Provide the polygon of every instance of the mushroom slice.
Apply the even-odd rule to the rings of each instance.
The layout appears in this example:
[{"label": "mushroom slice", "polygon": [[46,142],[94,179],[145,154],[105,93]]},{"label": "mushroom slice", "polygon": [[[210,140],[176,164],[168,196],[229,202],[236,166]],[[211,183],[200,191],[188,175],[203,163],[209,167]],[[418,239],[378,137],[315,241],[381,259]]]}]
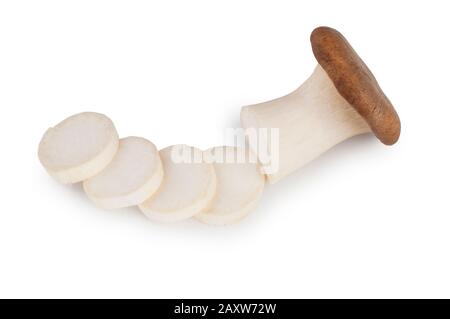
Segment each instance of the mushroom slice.
[{"label": "mushroom slice", "polygon": [[120,139],[119,148],[116,155],[110,164],[101,172],[97,175],[83,182],[84,189],[88,197],[99,206],[108,209],[119,208],[137,205],[143,202],[158,190],[163,178],[163,171],[161,162],[158,151],[154,144],[144,138],[136,137],[129,137]]},{"label": "mushroom slice", "polygon": [[250,211],[255,208],[262,195],[265,183],[265,178],[260,169],[255,157],[252,159],[251,153],[247,152],[242,148],[230,147],[216,147],[207,151],[214,160],[214,165],[217,177],[217,193],[209,209],[195,216],[195,218],[207,224],[220,225],[232,224],[247,216]]},{"label": "mushroom slice", "polygon": [[54,127],[48,129],[43,136],[39,145],[38,155],[41,163],[52,177],[63,183],[74,183],[82,181],[91,177],[97,174],[107,166],[112,160],[117,151],[119,143],[118,135],[112,122],[109,118],[102,114],[90,112],[84,112],[72,116],[59,123]]},{"label": "mushroom slice", "polygon": [[174,145],[161,150],[160,153],[164,171],[164,178],[160,188],[156,194],[138,206],[144,214],[149,218],[153,220],[165,222],[173,222],[187,219],[199,213],[207,208],[215,194],[216,188],[216,177],[213,164],[204,162],[203,153],[201,150],[185,145]]}]

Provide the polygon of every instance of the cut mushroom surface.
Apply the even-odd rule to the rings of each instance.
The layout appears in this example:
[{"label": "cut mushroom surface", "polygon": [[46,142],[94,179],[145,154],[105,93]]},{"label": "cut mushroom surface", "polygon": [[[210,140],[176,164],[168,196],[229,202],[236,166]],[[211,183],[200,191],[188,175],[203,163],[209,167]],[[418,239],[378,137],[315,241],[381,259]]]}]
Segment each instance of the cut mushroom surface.
[{"label": "cut mushroom surface", "polygon": [[149,219],[165,222],[172,222],[187,219],[195,215],[208,208],[216,192],[216,176],[213,165],[204,161],[202,151],[193,147],[182,145],[174,145],[161,150],[160,155],[162,161],[164,172],[164,177],[161,185],[158,191],[151,197],[138,206]]},{"label": "cut mushroom surface", "polygon": [[108,209],[119,208],[137,205],[143,202],[156,192],[162,182],[163,176],[162,164],[159,155],[158,151],[154,144],[144,138],[136,137],[128,137],[120,140],[119,147],[116,155],[110,164],[96,176],[84,181],[83,186],[88,197],[99,206]]},{"label": "cut mushroom surface", "polygon": [[216,195],[208,209],[194,217],[207,224],[220,225],[232,224],[247,216],[249,212],[255,208],[262,195],[265,183],[265,179],[255,158],[253,160],[249,153],[242,148],[230,147],[216,147],[207,151],[214,160],[214,166],[216,171],[217,181],[217,188]]},{"label": "cut mushroom surface", "polygon": [[69,117],[53,127],[48,129],[43,136],[39,145],[38,155],[41,162],[51,176],[63,183],[74,183],[82,181],[91,177],[97,174],[101,171],[111,162],[117,151],[119,143],[118,135],[113,123],[109,118],[102,114],[91,112],[84,112]]}]

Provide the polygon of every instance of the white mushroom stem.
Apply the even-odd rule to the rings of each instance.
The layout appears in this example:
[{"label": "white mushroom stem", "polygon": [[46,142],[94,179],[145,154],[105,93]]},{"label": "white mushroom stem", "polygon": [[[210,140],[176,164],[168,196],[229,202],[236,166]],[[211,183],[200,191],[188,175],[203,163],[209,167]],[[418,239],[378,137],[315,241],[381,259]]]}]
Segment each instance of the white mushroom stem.
[{"label": "white mushroom stem", "polygon": [[[273,172],[273,167],[268,170],[269,165],[264,161],[263,169],[265,169],[267,177],[270,183],[274,183],[317,157],[335,145],[351,137],[371,131],[367,123],[343,97],[339,94],[331,80],[319,64],[308,80],[301,86],[293,92],[283,97],[263,103],[243,107],[241,111],[241,123],[244,129],[255,128],[279,128],[279,144],[276,146],[277,141],[269,141],[268,156],[272,162],[278,160],[278,169]],[[249,141],[251,150],[260,156],[261,152],[261,141],[259,141],[259,150],[256,144]]]}]

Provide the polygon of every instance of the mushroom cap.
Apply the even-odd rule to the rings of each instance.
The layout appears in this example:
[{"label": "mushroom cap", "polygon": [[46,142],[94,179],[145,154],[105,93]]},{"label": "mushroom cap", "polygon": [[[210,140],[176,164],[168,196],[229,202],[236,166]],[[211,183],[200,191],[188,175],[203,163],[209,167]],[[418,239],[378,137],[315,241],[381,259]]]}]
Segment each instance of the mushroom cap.
[{"label": "mushroom cap", "polygon": [[398,139],[400,134],[401,128],[400,120],[393,106],[380,87],[373,74],[341,33],[334,29],[327,27],[318,27],[311,33],[311,44],[314,55],[318,62],[328,75],[339,93],[364,118],[377,138],[383,143],[387,145],[393,145]]}]

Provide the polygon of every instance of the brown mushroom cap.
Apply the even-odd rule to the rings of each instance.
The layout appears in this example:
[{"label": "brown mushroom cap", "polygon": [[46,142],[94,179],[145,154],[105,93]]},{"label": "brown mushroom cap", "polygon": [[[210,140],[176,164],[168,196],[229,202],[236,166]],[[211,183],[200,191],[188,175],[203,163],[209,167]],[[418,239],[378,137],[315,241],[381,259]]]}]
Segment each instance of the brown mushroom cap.
[{"label": "brown mushroom cap", "polygon": [[374,76],[369,69],[341,33],[334,29],[327,27],[319,27],[314,30],[311,35],[312,50],[318,62],[327,73],[341,96],[345,98],[366,121],[369,125],[377,138],[386,145],[393,145],[398,139],[400,134],[401,126],[399,118],[393,106],[378,84]]}]

